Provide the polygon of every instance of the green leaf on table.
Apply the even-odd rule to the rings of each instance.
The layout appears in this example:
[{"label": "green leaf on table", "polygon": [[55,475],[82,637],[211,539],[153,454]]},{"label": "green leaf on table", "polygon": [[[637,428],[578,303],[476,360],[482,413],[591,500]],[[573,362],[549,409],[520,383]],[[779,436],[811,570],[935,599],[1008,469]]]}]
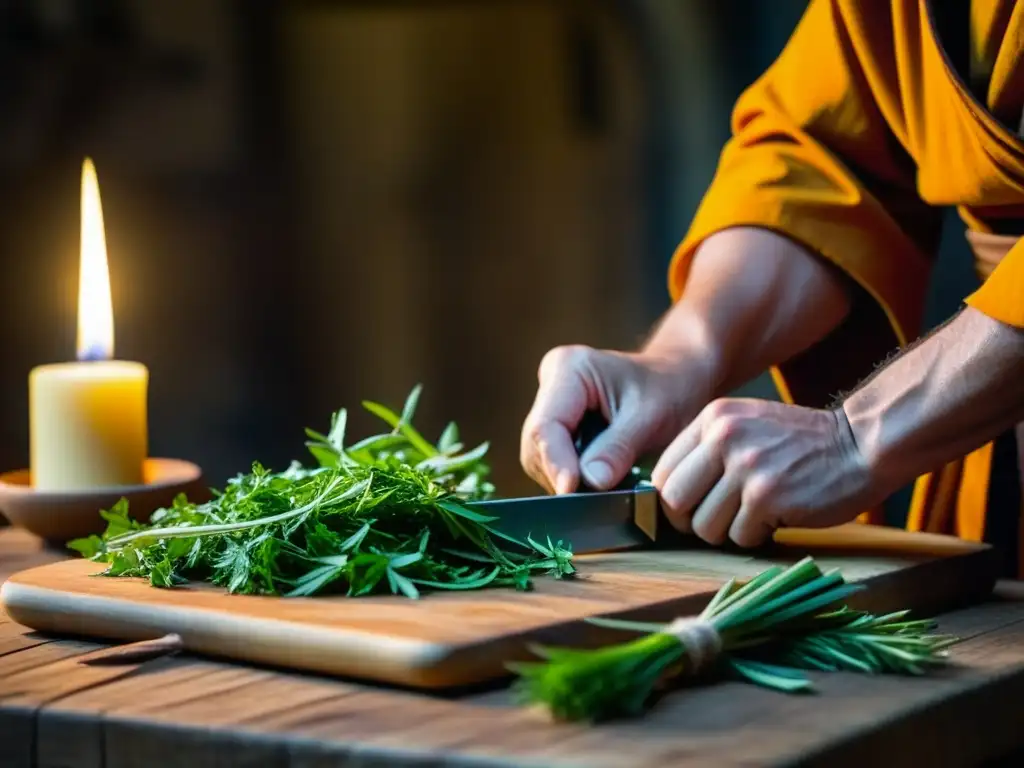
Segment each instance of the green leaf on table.
[{"label": "green leaf on table", "polygon": [[141,527],[138,521],[132,519],[129,515],[129,503],[127,498],[122,497],[108,510],[100,510],[99,515],[108,522],[107,535],[114,536],[137,530]]},{"label": "green leaf on table", "polygon": [[93,534],[87,537],[79,538],[72,540],[67,543],[68,548],[78,552],[86,559],[90,559],[102,553],[104,549],[104,543],[100,536]]}]

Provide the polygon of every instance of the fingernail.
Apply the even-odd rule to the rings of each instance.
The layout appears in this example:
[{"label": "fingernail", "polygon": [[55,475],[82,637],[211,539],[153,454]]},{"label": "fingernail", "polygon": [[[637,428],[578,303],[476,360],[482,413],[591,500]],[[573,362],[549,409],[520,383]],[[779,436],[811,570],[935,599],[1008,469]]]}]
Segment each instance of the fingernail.
[{"label": "fingernail", "polygon": [[589,484],[598,488],[603,488],[611,483],[613,472],[609,464],[601,460],[595,460],[588,463],[584,469]]},{"label": "fingernail", "polygon": [[571,492],[573,485],[573,474],[567,469],[562,469],[557,473],[555,484],[555,490],[557,494],[566,494]]}]

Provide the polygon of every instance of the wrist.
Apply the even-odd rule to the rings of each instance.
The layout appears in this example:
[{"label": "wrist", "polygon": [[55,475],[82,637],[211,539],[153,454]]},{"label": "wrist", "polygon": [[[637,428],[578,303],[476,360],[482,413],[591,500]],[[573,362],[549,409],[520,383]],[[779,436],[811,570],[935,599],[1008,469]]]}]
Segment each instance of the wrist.
[{"label": "wrist", "polygon": [[924,472],[931,471],[978,448],[1024,418],[1024,398],[1019,382],[1024,378],[1024,333],[967,309],[912,348],[895,359],[844,400],[842,407],[859,447],[873,474],[893,488]]},{"label": "wrist", "polygon": [[881,477],[861,446],[860,441],[843,407],[838,405],[828,410],[834,421],[836,444],[851,493],[867,506],[873,506],[898,488],[898,485],[890,487],[885,477]]},{"label": "wrist", "polygon": [[895,489],[915,476],[916,472],[911,468],[914,462],[906,450],[900,449],[906,442],[906,433],[914,428],[912,424],[891,411],[893,396],[885,394],[884,385],[877,377],[844,400],[836,410],[841,421],[845,426],[873,484],[886,489]]}]

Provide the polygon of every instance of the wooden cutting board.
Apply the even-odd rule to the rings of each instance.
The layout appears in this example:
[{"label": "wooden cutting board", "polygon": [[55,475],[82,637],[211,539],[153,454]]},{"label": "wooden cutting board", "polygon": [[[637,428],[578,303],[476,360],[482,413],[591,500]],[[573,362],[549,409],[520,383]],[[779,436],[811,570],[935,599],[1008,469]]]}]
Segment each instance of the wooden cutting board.
[{"label": "wooden cutting board", "polygon": [[853,524],[824,531],[792,529],[777,533],[778,548],[769,555],[734,554],[710,549],[632,552],[578,557],[579,576],[571,580],[536,579],[536,591],[524,593],[501,589],[462,593],[434,593],[415,601],[402,597],[361,597],[283,598],[229,595],[206,584],[158,590],[142,580],[91,576],[104,566],[76,558],[13,574],[0,591],[3,605],[12,620],[43,632],[131,641],[178,633],[190,651],[263,664],[423,688],[441,688],[476,683],[506,676],[506,661],[530,658],[529,643],[590,645],[626,637],[585,623],[586,617],[611,616],[658,621],[699,612],[718,588],[731,577],[749,578],[773,563],[793,562],[809,552],[825,567],[840,567],[848,580],[862,582],[868,587],[850,603],[876,612],[908,608],[928,615],[983,598],[995,584],[995,557],[990,547],[947,537]]}]

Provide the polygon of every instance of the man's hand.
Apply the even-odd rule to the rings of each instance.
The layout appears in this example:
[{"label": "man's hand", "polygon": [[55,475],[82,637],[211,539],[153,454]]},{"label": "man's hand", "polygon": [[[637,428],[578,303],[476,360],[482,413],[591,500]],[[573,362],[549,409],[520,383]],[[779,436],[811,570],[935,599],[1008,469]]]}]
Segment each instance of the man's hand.
[{"label": "man's hand", "polygon": [[[524,423],[521,440],[521,463],[528,475],[548,490],[557,493],[568,493],[576,489],[581,473],[591,487],[605,489],[617,485],[643,453],[662,449],[710,398],[708,379],[698,356],[688,366],[685,358],[668,359],[655,354],[615,352],[577,346],[555,348],[544,357],[538,371],[539,387],[533,406]],[[581,456],[577,456],[572,435],[587,410],[601,411],[610,425]]]},{"label": "man's hand", "polygon": [[720,399],[712,402],[681,432],[661,457],[651,477],[670,520],[678,530],[694,533],[710,543],[721,544],[730,539],[740,546],[754,547],[770,539],[774,530],[782,526],[827,527],[850,521],[867,507],[885,497],[885,490],[875,487],[842,411],[817,410],[752,399]]},{"label": "man's hand", "polygon": [[[582,473],[591,487],[604,490],[618,483],[640,456],[662,450],[710,401],[760,373],[775,361],[788,359],[828,334],[845,318],[850,306],[845,285],[835,271],[793,241],[767,230],[740,227],[713,234],[701,245],[693,258],[683,298],[674,304],[639,353],[625,353],[578,346],[555,348],[544,357],[539,372],[539,388],[532,408],[523,425],[520,459],[526,473],[549,491],[561,493],[575,491]],[[599,410],[611,426],[578,458],[571,438],[586,410]]]}]

